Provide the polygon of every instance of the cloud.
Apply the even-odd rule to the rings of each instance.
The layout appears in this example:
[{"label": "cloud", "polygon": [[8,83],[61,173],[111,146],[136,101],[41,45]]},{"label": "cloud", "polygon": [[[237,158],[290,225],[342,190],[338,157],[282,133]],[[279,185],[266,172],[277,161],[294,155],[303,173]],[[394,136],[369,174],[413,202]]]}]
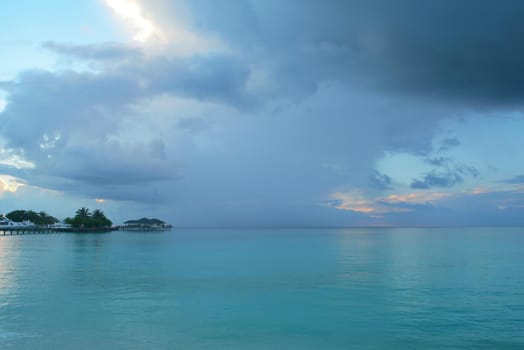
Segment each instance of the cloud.
[{"label": "cloud", "polygon": [[129,22],[135,31],[133,39],[139,42],[145,42],[151,39],[152,37],[161,35],[158,28],[154,24],[152,21],[145,17],[142,10],[138,4],[131,0],[103,0],[115,13],[126,21]]},{"label": "cloud", "polygon": [[479,170],[472,166],[467,165],[463,164],[456,164],[454,167],[455,171],[460,174],[467,176],[475,177],[475,178],[479,176],[480,174]]},{"label": "cloud", "polygon": [[464,181],[463,177],[457,173],[440,173],[432,172],[425,175],[422,180],[415,180],[411,183],[410,187],[414,189],[427,189],[435,187],[451,187]]},{"label": "cloud", "polygon": [[105,43],[85,45],[76,45],[57,42],[49,41],[42,45],[44,48],[56,53],[67,56],[80,59],[107,60],[115,60],[119,59],[132,60],[142,59],[144,52],[139,48],[128,44],[116,43]]},{"label": "cloud", "polygon": [[15,177],[8,175],[4,174],[0,174],[0,196],[6,192],[15,193],[20,187],[25,186],[25,183],[21,180]]},{"label": "cloud", "polygon": [[183,60],[169,59],[140,60],[121,65],[115,69],[98,73],[68,71],[57,73],[41,71],[29,71],[20,75],[17,81],[5,86],[8,93],[8,104],[2,114],[4,122],[2,126],[3,132],[10,148],[24,148],[29,154],[35,146],[34,140],[42,139],[46,135],[61,134],[61,142],[66,142],[70,135],[62,130],[74,130],[83,134],[89,133],[97,139],[103,138],[109,133],[117,129],[122,118],[128,114],[131,107],[147,99],[164,94],[174,94],[202,100],[216,100],[245,107],[251,103],[242,90],[247,78],[247,72],[241,64],[226,57],[213,57],[211,58],[196,58],[189,62]]},{"label": "cloud", "polygon": [[438,203],[444,199],[460,195],[460,193],[442,192],[417,192],[398,194],[392,194],[385,196],[371,196],[362,190],[354,189],[349,190],[333,192],[329,197],[329,201],[325,202],[328,206],[341,210],[357,212],[369,215],[372,218],[377,217],[377,214],[383,215],[388,214],[412,212],[419,210]]},{"label": "cloud", "polygon": [[[416,1],[387,2],[335,1],[329,3],[290,1],[239,2],[146,0],[107,2],[117,12],[127,17],[142,43],[98,43],[87,45],[49,41],[43,46],[55,54],[90,65],[88,70],[27,70],[12,81],[0,84],[8,93],[0,131],[6,142],[4,164],[11,174],[24,177],[28,183],[60,191],[70,195],[139,205],[160,210],[156,203],[181,216],[184,223],[209,225],[317,223],[369,223],[381,216],[391,222],[418,221],[417,213],[438,222],[433,210],[444,210],[438,204],[455,196],[431,189],[436,187],[458,190],[481,173],[465,159],[458,159],[452,153],[464,145],[449,132],[434,142],[443,121],[460,120],[481,106],[511,108],[519,104],[521,83],[517,81],[520,50],[507,40],[488,40],[505,32],[518,35],[522,23],[507,23],[510,11],[504,6],[490,6],[483,0],[472,8],[447,1],[423,5]],[[375,171],[376,163],[385,153],[405,152],[427,160],[424,168],[402,168],[408,180],[400,181],[391,173]],[[424,191],[399,192],[415,175],[410,187]],[[514,14],[524,6],[510,1]],[[465,20],[470,11],[477,16],[475,21]],[[356,188],[355,192],[332,189]],[[327,204],[318,204],[328,194]]]},{"label": "cloud", "polygon": [[24,152],[13,149],[0,148],[0,166],[6,166],[10,168],[21,169],[34,169],[36,164],[24,158]]},{"label": "cloud", "polygon": [[392,194],[380,199],[381,202],[392,204],[424,204],[436,202],[448,197],[454,196],[456,194],[448,192],[413,192],[415,193],[399,194]]},{"label": "cloud", "polygon": [[423,5],[417,0],[406,0],[399,2],[353,0],[324,3],[291,1],[282,6],[280,2],[271,0],[256,4],[246,1],[225,4],[207,0],[174,2],[159,0],[140,1],[159,26],[168,26],[170,22],[184,21],[192,29],[217,35],[224,42],[242,52],[254,53],[248,57],[273,70],[274,74],[285,74],[291,84],[305,86],[326,79],[359,81],[368,85],[456,102],[496,105],[522,103],[523,82],[518,79],[524,50],[515,47],[513,38],[524,35],[524,24],[518,20],[520,14],[524,14],[524,4],[517,0],[511,0],[501,6],[488,0],[481,0],[469,5],[446,0]]},{"label": "cloud", "polygon": [[451,158],[447,157],[429,157],[423,160],[428,164],[433,166],[440,167],[448,166],[453,161]]},{"label": "cloud", "polygon": [[[74,191],[106,198],[149,200],[156,198],[148,192],[125,186],[140,183],[144,186],[173,186],[172,182],[179,179],[180,158],[186,158],[184,168],[193,167],[208,174],[215,174],[218,166],[231,173],[224,180],[242,182],[246,166],[259,171],[258,176],[268,176],[268,185],[264,186],[267,194],[275,194],[279,190],[270,188],[278,179],[278,175],[269,170],[274,162],[268,151],[283,157],[281,169],[289,179],[299,172],[304,173],[303,185],[310,187],[309,200],[331,187],[333,180],[359,182],[368,180],[373,171],[373,159],[380,154],[383,140],[389,140],[386,127],[398,122],[400,116],[411,119],[425,109],[424,103],[420,106],[407,101],[370,96],[336,84],[326,84],[308,98],[295,104],[277,103],[276,110],[268,96],[252,94],[245,89],[250,70],[234,57],[214,56],[181,59],[163,57],[122,63],[97,73],[68,71],[55,73],[39,71],[26,72],[8,87],[10,103],[2,115],[5,121],[3,130],[9,147],[24,149],[27,158],[36,164],[38,169],[33,181],[63,191]],[[233,154],[243,152],[242,157],[226,157],[220,166],[197,154],[181,155],[184,151],[168,140],[174,136],[185,138],[188,132],[193,133],[189,138],[198,138],[200,133],[213,133],[223,127],[217,121],[234,115],[233,127],[219,135],[218,144]],[[353,168],[348,177],[347,170],[334,176],[321,174],[321,164],[336,162],[341,169]],[[158,110],[154,103],[172,98],[173,106]],[[304,189],[278,189],[291,196],[297,196]],[[373,116],[365,120],[348,116],[345,110],[351,110],[351,114]],[[176,109],[184,100],[195,101],[186,109]],[[203,114],[194,113],[202,105],[214,106]],[[403,111],[398,114],[390,113],[392,105]],[[320,129],[326,134],[312,138]],[[197,160],[210,163],[194,165]],[[425,148],[431,146],[425,137]],[[167,196],[167,191],[156,191]],[[302,151],[301,159],[295,156]],[[316,118],[323,113],[324,119]],[[40,117],[45,110],[45,118]]]},{"label": "cloud", "polygon": [[347,210],[361,213],[368,214],[376,213],[381,211],[379,208],[375,207],[373,201],[370,200],[363,194],[358,191],[352,191],[348,192],[334,192],[330,197],[331,201],[327,204],[339,210]]},{"label": "cloud", "polygon": [[380,190],[383,190],[392,189],[392,179],[388,175],[380,173],[376,170],[370,178],[371,185],[376,188]]},{"label": "cloud", "polygon": [[368,216],[368,221],[385,225],[402,226],[406,225],[437,226],[464,226],[471,225],[475,226],[494,225],[519,225],[524,223],[522,214],[524,210],[524,192],[517,190],[493,190],[476,188],[470,191],[424,191],[392,194],[385,196],[371,197],[358,190],[351,190],[333,194],[332,200],[327,202],[327,206],[343,211],[356,211]]},{"label": "cloud", "polygon": [[[191,56],[195,54],[206,54],[210,52],[218,52],[226,49],[222,43],[209,35],[200,35],[197,31],[191,30],[184,25],[181,20],[172,20],[159,24],[157,20],[157,16],[148,11],[153,4],[132,0],[104,0],[105,4],[116,14],[118,18],[123,20],[132,32],[133,40],[150,53],[157,53],[157,51],[166,52],[179,56]],[[183,13],[182,9],[178,9],[177,14]]]},{"label": "cloud", "polygon": [[446,138],[442,140],[441,145],[438,151],[440,152],[444,152],[447,151],[452,148],[457,147],[461,144],[459,140],[456,138]]},{"label": "cloud", "polygon": [[519,175],[512,178],[504,180],[502,182],[510,184],[524,184],[524,175]]},{"label": "cloud", "polygon": [[424,159],[425,162],[436,167],[428,173],[421,179],[416,179],[412,181],[410,187],[413,189],[428,189],[436,187],[452,187],[459,184],[463,184],[465,176],[477,178],[480,173],[475,167],[464,164],[458,164],[452,159],[448,157],[430,157]]}]

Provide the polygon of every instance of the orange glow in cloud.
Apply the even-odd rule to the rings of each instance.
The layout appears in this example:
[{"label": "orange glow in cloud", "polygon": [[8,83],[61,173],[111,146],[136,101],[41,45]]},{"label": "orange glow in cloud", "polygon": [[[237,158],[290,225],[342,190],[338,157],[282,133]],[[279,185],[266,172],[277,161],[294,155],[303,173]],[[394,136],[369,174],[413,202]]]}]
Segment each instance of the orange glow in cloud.
[{"label": "orange glow in cloud", "polygon": [[7,175],[0,175],[0,195],[7,192],[14,193],[21,187],[26,185],[18,179],[14,177]]},{"label": "orange glow in cloud", "polygon": [[346,192],[336,192],[331,194],[330,198],[338,202],[334,207],[339,210],[345,210],[359,212],[364,214],[373,215],[391,212],[409,212],[410,208],[400,208],[398,207],[381,205],[377,199],[373,198],[368,198],[359,191],[357,190]]},{"label": "orange glow in cloud", "polygon": [[480,187],[476,188],[474,188],[471,192],[472,194],[477,195],[484,194],[488,192],[488,189]]},{"label": "orange glow in cloud", "polygon": [[105,199],[101,198],[97,198],[99,199],[96,199],[96,203],[101,203],[99,204],[105,203]]},{"label": "orange glow in cloud", "polygon": [[[381,218],[380,214],[392,213],[409,212],[414,210],[408,205],[420,205],[438,202],[442,200],[459,196],[477,196],[491,192],[490,188],[478,187],[470,190],[454,192],[455,191],[445,192],[424,191],[396,194],[391,194],[384,197],[374,197],[368,196],[361,190],[357,189],[334,192],[329,197],[333,202],[328,206],[341,210],[345,210],[359,212],[367,215],[373,218]],[[502,203],[498,209],[503,210],[509,207],[515,207],[515,204]],[[511,191],[519,191],[515,189]]]},{"label": "orange glow in cloud", "polygon": [[349,192],[338,192],[331,194],[330,198],[336,200],[340,203],[336,205],[335,204],[335,208],[341,210],[349,210],[368,214],[377,211],[371,206],[372,202],[368,200],[363,197],[362,194],[357,191],[353,191]]},{"label": "orange glow in cloud", "polygon": [[393,204],[397,203],[399,204],[403,203],[414,204],[419,204],[428,203],[440,200],[449,197],[453,195],[452,193],[442,192],[416,192],[418,193],[398,194],[393,194],[381,199],[384,202]]},{"label": "orange glow in cloud", "polygon": [[374,217],[380,217],[376,215],[378,214],[409,212],[413,209],[401,205],[409,205],[433,203],[441,200],[459,195],[469,194],[468,195],[485,193],[488,190],[481,188],[477,188],[470,192],[433,192],[429,191],[425,192],[415,192],[400,194],[393,194],[382,197],[369,197],[363,191],[356,189],[345,191],[340,191],[332,193],[329,197],[336,202],[330,205],[339,210],[345,210],[359,212]]}]

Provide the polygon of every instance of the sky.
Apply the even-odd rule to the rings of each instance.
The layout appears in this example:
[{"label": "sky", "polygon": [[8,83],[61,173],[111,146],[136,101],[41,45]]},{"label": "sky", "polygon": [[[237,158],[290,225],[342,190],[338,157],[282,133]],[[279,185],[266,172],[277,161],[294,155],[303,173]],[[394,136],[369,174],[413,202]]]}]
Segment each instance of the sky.
[{"label": "sky", "polygon": [[524,46],[517,40],[524,35],[524,4],[521,0],[493,1],[344,0],[339,1],[213,0],[22,0],[2,5],[0,17],[0,213],[18,209],[44,210],[59,218],[73,215],[77,207],[100,208],[116,223],[136,217],[158,217],[179,226],[209,227],[436,226],[486,225],[495,226],[524,225]]}]

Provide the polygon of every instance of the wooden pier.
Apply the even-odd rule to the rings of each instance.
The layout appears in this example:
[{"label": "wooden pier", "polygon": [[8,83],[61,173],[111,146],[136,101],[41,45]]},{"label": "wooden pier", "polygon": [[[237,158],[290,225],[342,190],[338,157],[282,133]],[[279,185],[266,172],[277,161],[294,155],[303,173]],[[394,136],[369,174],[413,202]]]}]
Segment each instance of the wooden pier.
[{"label": "wooden pier", "polygon": [[16,235],[37,234],[54,234],[67,232],[67,229],[59,228],[36,227],[14,227],[10,228],[0,228],[0,235],[6,236],[7,235]]},{"label": "wooden pier", "polygon": [[143,232],[148,231],[171,231],[175,227],[172,225],[167,224],[156,226],[140,225],[122,225],[110,227],[96,228],[64,228],[42,227],[18,227],[0,228],[0,236],[21,235],[44,234],[74,233],[98,233],[116,231],[139,231]]},{"label": "wooden pier", "polygon": [[148,225],[131,225],[128,224],[124,225],[118,226],[118,230],[121,231],[137,231],[141,232],[158,231],[170,231],[174,229],[173,225],[167,225],[169,224],[161,225],[154,225],[156,226]]}]

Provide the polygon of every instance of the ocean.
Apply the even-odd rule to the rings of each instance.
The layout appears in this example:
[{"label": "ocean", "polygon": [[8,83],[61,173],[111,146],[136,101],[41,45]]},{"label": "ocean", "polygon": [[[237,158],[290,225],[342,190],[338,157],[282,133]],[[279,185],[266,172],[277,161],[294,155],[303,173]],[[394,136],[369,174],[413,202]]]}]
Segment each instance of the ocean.
[{"label": "ocean", "polygon": [[0,236],[0,349],[331,349],[524,349],[524,228],[349,228],[341,229],[181,229],[161,233],[115,232],[107,234],[72,234]]}]

